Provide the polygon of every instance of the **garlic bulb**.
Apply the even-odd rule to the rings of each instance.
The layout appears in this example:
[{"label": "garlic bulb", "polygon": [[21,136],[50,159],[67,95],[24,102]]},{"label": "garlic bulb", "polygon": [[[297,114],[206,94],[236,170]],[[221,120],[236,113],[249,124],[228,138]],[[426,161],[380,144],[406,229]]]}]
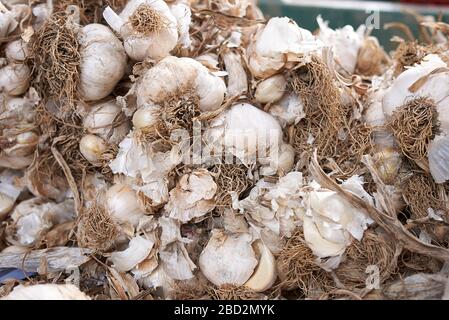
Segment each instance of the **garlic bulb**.
[{"label": "garlic bulb", "polygon": [[363,43],[366,27],[362,24],[355,32],[352,26],[347,25],[340,29],[333,30],[328,27],[328,22],[324,22],[320,15],[317,20],[320,30],[318,37],[325,44],[331,46],[334,54],[334,59],[336,64],[337,70],[345,71],[348,74],[353,74],[357,63],[358,53]]},{"label": "garlic bulb", "polygon": [[358,73],[368,76],[381,73],[384,71],[384,67],[382,63],[386,58],[386,53],[380,45],[377,38],[370,36],[365,38],[360,48],[358,53],[356,69]]},{"label": "garlic bulb", "polygon": [[256,292],[262,292],[267,290],[272,287],[277,277],[277,273],[276,262],[275,258],[267,246],[265,246],[261,240],[256,240],[253,244],[253,248],[255,249],[256,253],[259,257],[259,261],[257,266],[252,276],[244,285],[245,286]]},{"label": "garlic bulb", "polygon": [[281,100],[271,106],[268,112],[277,119],[284,129],[287,125],[297,124],[305,117],[304,106],[298,95],[291,93],[286,93]]},{"label": "garlic bulb", "polygon": [[207,68],[197,61],[189,58],[179,58],[170,56],[162,60],[140,77],[136,85],[137,105],[139,108],[149,103],[158,104],[177,93],[181,93],[190,86],[199,97],[199,108],[203,111],[212,111],[218,109],[223,101],[226,87],[222,79],[210,73]]},{"label": "garlic bulb", "polygon": [[134,226],[137,226],[140,220],[145,214],[145,212],[135,191],[128,186],[123,184],[116,184],[109,188],[106,194],[106,198],[107,208],[109,212],[118,222],[123,223],[130,223]]},{"label": "garlic bulb", "polygon": [[12,212],[11,217],[15,224],[17,242],[24,246],[28,246],[32,245],[42,237],[52,226],[73,220],[75,216],[74,202],[70,198],[61,203],[47,202],[38,198],[31,198],[33,199],[23,201],[18,204]]},{"label": "garlic bulb", "polygon": [[194,278],[193,272],[196,268],[196,266],[190,258],[186,249],[185,248],[183,243],[177,242],[171,244],[163,249],[159,252],[159,256],[161,260],[161,265],[165,272],[171,279],[176,280],[186,280]]},{"label": "garlic bulb", "polygon": [[103,152],[105,152],[107,148],[105,141],[101,138],[95,135],[87,134],[82,137],[79,144],[80,151],[83,156],[91,163],[95,165],[99,164],[100,158]]},{"label": "garlic bulb", "polygon": [[89,24],[81,29],[78,37],[80,46],[79,50],[81,55],[80,76],[80,92],[81,98],[85,101],[90,101],[99,100],[109,95],[119,81],[125,75],[126,61],[126,55],[123,46],[110,29],[103,25],[97,24]]},{"label": "garlic bulb", "polygon": [[0,173],[0,221],[2,221],[13,208],[15,203],[15,202],[24,188],[18,184],[18,179],[20,176],[18,173],[10,170],[5,170]]},{"label": "garlic bulb", "polygon": [[0,92],[3,92],[9,95],[17,96],[23,94],[28,90],[30,79],[30,70],[28,66],[24,64],[16,63],[10,63],[0,69]]},{"label": "garlic bulb", "polygon": [[17,40],[10,42],[6,45],[5,50],[5,57],[11,61],[19,62],[23,62],[25,60],[28,55],[28,51],[27,44],[22,40]]},{"label": "garlic bulb", "polygon": [[27,131],[16,135],[8,139],[14,145],[3,150],[5,154],[11,157],[24,157],[32,154],[34,151],[38,143],[38,138],[37,134],[31,131]]},{"label": "garlic bulb", "polygon": [[151,240],[146,239],[140,236],[136,236],[130,240],[127,250],[117,252],[113,252],[110,257],[111,262],[112,262],[115,269],[120,272],[124,272],[128,271],[132,269],[141,262],[148,257],[155,243]]},{"label": "garlic bulb", "polygon": [[217,190],[217,186],[209,172],[205,169],[199,169],[189,174],[183,175],[180,179],[175,188],[170,191],[170,198],[165,208],[170,217],[185,223],[195,218],[201,217],[215,208],[215,203],[213,198]]},{"label": "garlic bulb", "polygon": [[91,110],[84,119],[83,126],[87,129],[89,133],[94,134],[109,142],[109,143],[116,144],[120,142],[126,136],[129,131],[129,125],[124,116],[120,117],[122,113],[121,109],[114,100],[110,100],[110,101],[92,106]]},{"label": "garlic bulb", "polygon": [[264,158],[269,159],[275,154],[279,152],[279,148],[282,144],[282,130],[275,118],[261,110],[247,103],[240,103],[233,106],[226,112],[212,122],[209,129],[205,133],[206,139],[213,140],[208,142],[220,152],[223,145],[226,153],[231,154],[235,156],[245,164],[254,163],[258,158],[262,159]]},{"label": "garlic bulb", "polygon": [[301,28],[293,21],[286,17],[282,18],[276,17],[270,19],[266,25],[258,30],[254,40],[247,48],[248,65],[252,74],[258,78],[266,78],[273,75],[283,68],[287,62],[294,61],[298,61],[300,57],[317,50],[323,45],[314,37],[310,31]]},{"label": "garlic bulb", "polygon": [[87,295],[80,291],[80,289],[72,284],[36,284],[28,286],[20,285],[14,288],[12,292],[5,297],[0,300],[91,300]]},{"label": "garlic bulb", "polygon": [[108,6],[103,13],[103,16],[111,28],[123,38],[126,52],[134,61],[143,61],[146,57],[157,60],[166,57],[178,42],[178,21],[171,11],[167,4],[162,0],[131,0],[127,4],[119,16]]},{"label": "garlic bulb", "polygon": [[255,95],[256,101],[263,104],[272,103],[276,102],[281,99],[284,94],[286,90],[287,82],[285,78],[282,74],[279,74],[266,79],[259,83],[256,89]]},{"label": "garlic bulb", "polygon": [[228,284],[240,286],[244,284],[251,276],[257,264],[257,260],[255,257],[255,253],[251,245],[252,237],[248,234],[244,233],[240,234],[229,234],[222,230],[215,229],[211,231],[211,237],[202,252],[199,258],[199,266],[204,276],[212,283],[217,286]]}]

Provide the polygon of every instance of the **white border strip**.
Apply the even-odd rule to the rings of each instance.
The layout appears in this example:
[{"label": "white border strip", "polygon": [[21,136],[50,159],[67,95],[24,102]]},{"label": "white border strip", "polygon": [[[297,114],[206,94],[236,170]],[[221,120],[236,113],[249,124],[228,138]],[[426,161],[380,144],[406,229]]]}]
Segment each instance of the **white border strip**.
[{"label": "white border strip", "polygon": [[300,6],[323,7],[334,9],[346,9],[357,10],[372,11],[374,10],[388,12],[400,12],[406,10],[414,10],[423,13],[433,13],[446,12],[449,10],[449,6],[424,5],[412,4],[404,4],[392,3],[377,1],[352,1],[348,0],[344,1],[320,0],[281,0],[282,3],[289,5]]}]

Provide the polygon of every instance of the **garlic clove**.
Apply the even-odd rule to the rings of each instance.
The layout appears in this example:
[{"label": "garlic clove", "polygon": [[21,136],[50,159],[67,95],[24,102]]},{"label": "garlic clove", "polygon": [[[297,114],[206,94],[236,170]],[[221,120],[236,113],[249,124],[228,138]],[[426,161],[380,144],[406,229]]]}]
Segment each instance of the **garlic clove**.
[{"label": "garlic clove", "polygon": [[141,217],[145,216],[145,212],[135,191],[128,186],[123,184],[115,184],[109,188],[106,194],[106,201],[108,210],[111,215],[121,223],[125,223],[130,222],[133,226],[137,226]]},{"label": "garlic clove", "polygon": [[227,93],[230,96],[239,96],[247,92],[248,88],[248,81],[246,72],[242,65],[242,57],[237,53],[232,51],[228,51],[222,56],[228,76],[228,80]]},{"label": "garlic clove", "polygon": [[5,193],[0,193],[0,221],[2,221],[13,208],[16,201],[9,196],[4,194]]},{"label": "garlic clove", "polygon": [[133,115],[132,122],[134,126],[135,129],[139,129],[147,127],[154,125],[158,121],[158,117],[159,113],[158,112],[160,108],[157,106],[153,104],[148,104],[144,106],[136,110],[136,111]]},{"label": "garlic clove", "polygon": [[266,79],[259,83],[256,89],[255,95],[256,101],[263,104],[272,103],[276,102],[281,99],[284,94],[286,90],[287,82],[283,74],[279,74]]},{"label": "garlic clove", "polygon": [[256,269],[251,277],[244,285],[245,286],[256,292],[262,292],[267,290],[272,287],[277,277],[276,261],[270,250],[265,246],[261,240],[258,240],[254,242],[253,246],[257,254],[260,256],[258,265],[257,265]]},{"label": "garlic clove", "polygon": [[449,136],[443,136],[439,135],[441,136],[436,136],[434,140],[430,143],[428,153],[429,164],[430,172],[433,178],[436,183],[443,183],[449,180]]},{"label": "garlic clove", "polygon": [[90,300],[90,298],[77,287],[72,284],[37,284],[28,286],[20,285],[15,287],[13,291],[1,300]]},{"label": "garlic clove", "polygon": [[148,257],[154,245],[154,242],[148,239],[146,239],[140,236],[136,236],[130,240],[127,250],[111,253],[110,259],[113,264],[113,266],[117,271],[122,272],[130,271],[131,270]]},{"label": "garlic clove", "polygon": [[87,134],[82,137],[79,144],[80,151],[83,156],[91,163],[95,165],[99,163],[102,153],[106,151],[107,147],[105,141],[101,138],[95,135]]},{"label": "garlic clove", "polygon": [[236,234],[230,234],[218,229],[214,229],[211,233],[211,237],[202,252],[199,258],[199,266],[204,276],[211,282],[217,286],[228,284],[240,286],[244,284],[251,276],[257,264],[254,250],[251,245],[252,238],[248,233]]},{"label": "garlic clove", "polygon": [[[113,100],[93,106],[89,113],[84,117],[83,125],[89,133],[97,135],[110,143],[115,144],[121,141],[127,134],[129,130],[129,125],[127,121],[119,116],[122,114],[121,109],[114,100]],[[122,124],[117,124],[118,122]]]}]

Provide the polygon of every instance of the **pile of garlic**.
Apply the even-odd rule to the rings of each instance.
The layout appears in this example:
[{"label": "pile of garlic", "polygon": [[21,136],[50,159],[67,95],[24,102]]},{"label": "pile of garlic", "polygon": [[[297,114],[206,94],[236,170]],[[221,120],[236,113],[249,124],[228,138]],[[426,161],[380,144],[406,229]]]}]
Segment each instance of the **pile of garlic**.
[{"label": "pile of garlic", "polygon": [[[418,162],[426,177],[446,202],[449,173],[449,91],[447,39],[439,32],[438,43],[413,65],[405,66],[386,53],[365,26],[333,29],[319,16],[316,21],[320,31],[314,34],[285,16],[266,20],[254,1],[128,0],[115,7],[104,7],[102,21],[83,16],[92,23],[82,24],[83,2],[64,8],[78,61],[76,96],[64,97],[35,89],[46,73],[29,58],[36,54],[33,42],[59,13],[51,1],[15,2],[0,0],[0,123],[0,272],[3,254],[31,252],[39,257],[46,249],[79,247],[99,254],[78,268],[82,288],[87,288],[84,279],[96,279],[101,294],[89,297],[73,284],[55,284],[55,276],[43,266],[35,267],[41,284],[28,286],[26,278],[3,298],[8,299],[132,299],[146,291],[146,298],[171,299],[190,291],[199,293],[194,298],[212,298],[211,291],[281,298],[290,289],[309,287],[319,291],[314,297],[306,289],[301,297],[314,298],[331,290],[305,277],[310,272],[294,266],[312,266],[318,282],[335,281],[335,287],[348,285],[333,277],[340,266],[348,263],[368,232],[381,236],[383,232],[371,210],[385,211],[394,218],[410,206],[402,184],[404,175],[413,175],[414,164],[406,157],[390,124],[405,104],[420,98],[430,99],[435,107],[435,128],[426,146],[426,157]],[[371,143],[367,154],[355,155],[356,169],[343,173],[335,159],[341,153],[355,154],[358,150],[335,150],[335,158],[318,159],[324,171],[339,187],[323,183],[311,164],[318,140],[337,146],[348,139],[355,122],[368,127]],[[349,126],[338,128],[336,136],[314,136],[308,125],[316,125],[309,119],[329,106],[316,107],[317,95],[335,89],[336,104],[344,113]],[[313,89],[321,81],[317,65],[329,75],[332,86],[308,95],[296,87],[296,80]],[[449,222],[447,208],[428,207],[429,219]],[[278,267],[289,251],[291,270]],[[293,286],[284,282],[292,273],[299,278]],[[424,228],[417,237],[431,241]],[[56,65],[61,61],[49,56],[47,60]],[[347,200],[356,196],[364,205]],[[366,257],[363,247],[359,259]]]}]

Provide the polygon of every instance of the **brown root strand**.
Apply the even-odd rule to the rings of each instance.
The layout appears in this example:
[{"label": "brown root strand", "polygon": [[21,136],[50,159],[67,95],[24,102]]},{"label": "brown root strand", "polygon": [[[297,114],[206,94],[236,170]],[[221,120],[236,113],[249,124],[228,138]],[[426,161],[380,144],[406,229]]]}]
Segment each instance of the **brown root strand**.
[{"label": "brown root strand", "polygon": [[248,288],[243,286],[227,285],[223,285],[219,287],[206,287],[206,291],[212,300],[262,300],[266,298],[266,297],[263,293],[259,293],[252,290]]},{"label": "brown root strand", "polygon": [[437,118],[438,116],[434,102],[426,98],[416,98],[397,109],[393,114],[392,119],[387,125],[392,131],[398,145],[404,155],[420,167],[426,166],[422,163],[427,163],[427,158],[428,146],[430,142],[434,137],[437,132],[438,128]]},{"label": "brown root strand", "polygon": [[290,290],[297,288],[301,290],[306,297],[316,292],[325,291],[332,286],[333,282],[329,274],[316,264],[316,258],[311,250],[304,241],[302,230],[298,230],[287,242],[280,253],[277,259],[278,269],[280,274],[281,282],[279,286],[283,289]]},{"label": "brown root strand", "polygon": [[69,109],[73,108],[75,100],[78,98],[79,76],[79,68],[81,61],[81,57],[79,51],[79,44],[76,30],[70,22],[72,17],[64,12],[56,12],[50,16],[42,27],[36,31],[29,44],[30,55],[28,61],[32,70],[32,84],[38,91],[40,95],[45,100],[50,99],[61,100],[61,105],[65,105]]},{"label": "brown root strand", "polygon": [[67,6],[74,5],[78,7],[80,12],[80,20],[81,24],[86,25],[92,23],[101,23],[103,18],[102,15],[103,8],[108,5],[116,12],[120,12],[126,4],[127,0],[59,0],[54,2],[54,12],[62,11],[66,11]]}]

